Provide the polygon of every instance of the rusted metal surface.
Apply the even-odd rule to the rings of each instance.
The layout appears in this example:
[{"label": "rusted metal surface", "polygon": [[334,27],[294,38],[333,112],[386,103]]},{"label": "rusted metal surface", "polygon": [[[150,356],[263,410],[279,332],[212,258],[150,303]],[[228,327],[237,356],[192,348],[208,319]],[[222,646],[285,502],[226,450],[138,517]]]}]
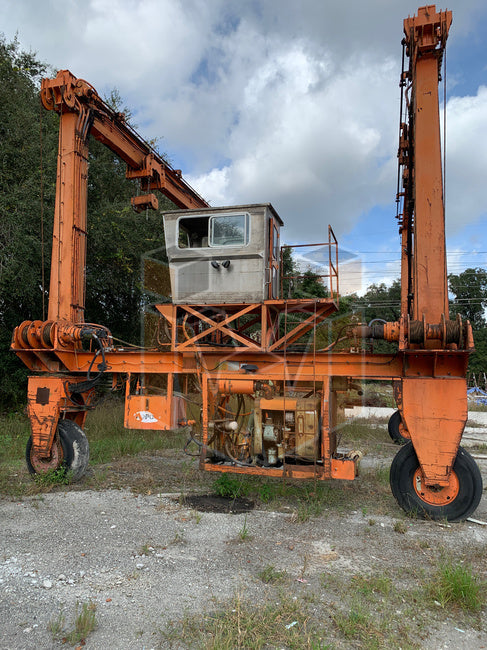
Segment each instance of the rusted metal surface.
[{"label": "rusted metal surface", "polygon": [[411,377],[402,379],[402,398],[403,402],[402,415],[419,460],[427,485],[447,485],[468,416],[467,405],[466,380],[462,378],[418,378]]},{"label": "rusted metal surface", "polygon": [[[86,416],[86,411],[90,404],[92,397],[92,392],[88,390],[81,395],[76,390],[77,385],[83,380],[58,376],[30,376],[28,383],[28,401],[27,410],[31,426],[32,436],[32,452],[31,457],[35,458],[44,463],[47,459],[52,457],[52,447],[60,417],[67,416],[76,422],[81,428],[84,424]],[[61,451],[57,456],[62,460]]]}]

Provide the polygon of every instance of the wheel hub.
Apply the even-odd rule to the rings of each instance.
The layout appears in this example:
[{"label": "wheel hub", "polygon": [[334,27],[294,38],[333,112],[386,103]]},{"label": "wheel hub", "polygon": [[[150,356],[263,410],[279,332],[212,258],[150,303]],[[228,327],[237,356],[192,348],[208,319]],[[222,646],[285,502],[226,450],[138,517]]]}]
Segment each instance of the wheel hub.
[{"label": "wheel hub", "polygon": [[46,473],[51,470],[56,469],[60,466],[64,458],[63,451],[59,439],[56,437],[53,442],[50,455],[49,457],[42,457],[36,453],[32,448],[30,455],[30,459],[32,466],[37,474],[41,474]]},{"label": "wheel hub", "polygon": [[449,479],[449,484],[446,486],[429,486],[425,484],[423,473],[419,467],[415,472],[413,479],[413,483],[414,489],[419,498],[426,503],[436,506],[442,506],[446,505],[454,500],[458,494],[459,490],[459,481],[457,476],[453,470],[451,473]]}]

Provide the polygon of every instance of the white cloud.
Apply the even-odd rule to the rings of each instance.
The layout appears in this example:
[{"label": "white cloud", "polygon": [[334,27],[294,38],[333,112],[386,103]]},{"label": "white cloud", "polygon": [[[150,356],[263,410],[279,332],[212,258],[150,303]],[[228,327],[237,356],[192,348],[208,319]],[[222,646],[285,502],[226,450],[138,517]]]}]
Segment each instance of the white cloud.
[{"label": "white cloud", "polygon": [[[338,234],[350,228],[358,217],[377,203],[393,198],[397,130],[396,119],[397,72],[393,61],[387,59],[379,64],[368,56],[341,65],[340,74],[336,72],[337,64],[327,55],[319,57],[309,52],[303,44],[297,43],[291,48],[283,49],[281,44],[275,44],[274,54],[256,69],[245,85],[238,123],[233,126],[228,142],[228,150],[231,163],[224,165],[227,202],[261,202],[272,201],[287,223],[286,240],[319,240],[329,221],[337,225]],[[201,192],[216,203],[204,174],[193,180]],[[210,173],[213,178],[218,168],[213,168]],[[220,183],[218,190],[220,197],[223,189]]]},{"label": "white cloud", "polygon": [[[350,0],[347,4],[325,0],[238,0],[86,0],[82,3],[75,0],[0,0],[4,31],[11,39],[17,30],[24,46],[38,51],[40,58],[88,80],[103,94],[117,86],[145,138],[163,137],[160,147],[212,205],[271,201],[286,222],[285,238],[289,241],[315,241],[321,238],[329,221],[340,237],[377,205],[394,207],[402,19],[416,11],[417,4],[405,8],[403,0]],[[476,97],[454,98],[449,102],[448,131],[448,214],[453,225],[478,218],[485,210],[482,197],[486,163],[485,131],[486,90],[481,89]],[[460,39],[471,32],[478,37],[478,16],[486,15],[483,0],[449,0],[455,16],[450,38]]]},{"label": "white cloud", "polygon": [[487,87],[481,86],[475,96],[457,97],[450,99],[447,105],[447,137],[446,200],[447,222],[452,232],[459,231],[465,224],[486,216],[487,208],[485,197],[485,184],[487,176]]}]

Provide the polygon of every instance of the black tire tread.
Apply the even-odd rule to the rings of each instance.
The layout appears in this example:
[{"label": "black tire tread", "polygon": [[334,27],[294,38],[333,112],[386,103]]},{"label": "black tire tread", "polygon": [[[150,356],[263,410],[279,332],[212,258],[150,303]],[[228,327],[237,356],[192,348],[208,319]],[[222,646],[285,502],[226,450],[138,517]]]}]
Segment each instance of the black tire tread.
[{"label": "black tire tread", "polygon": [[451,522],[458,522],[467,519],[476,509],[481,499],[483,487],[481,473],[474,459],[464,448],[460,446],[453,467],[459,481],[459,492],[455,499],[446,505],[440,506],[431,505],[421,500],[414,489],[413,482],[413,476],[419,464],[413,444],[409,442],[398,451],[391,465],[390,476],[390,485],[392,493],[399,505],[406,513],[436,520],[447,520]]},{"label": "black tire tread", "polygon": [[402,445],[406,444],[410,440],[401,434],[399,428],[402,421],[401,415],[399,410],[396,410],[390,418],[388,424],[388,432],[390,437],[395,444]]},{"label": "black tire tread", "polygon": [[[89,444],[84,432],[74,421],[67,419],[59,420],[57,431],[63,452],[64,457],[61,466],[66,468],[70,473],[71,482],[75,482],[81,479],[85,473],[89,462]],[[32,465],[30,456],[32,447],[32,437],[30,437],[26,446],[26,460],[28,472],[33,475],[37,473]]]}]

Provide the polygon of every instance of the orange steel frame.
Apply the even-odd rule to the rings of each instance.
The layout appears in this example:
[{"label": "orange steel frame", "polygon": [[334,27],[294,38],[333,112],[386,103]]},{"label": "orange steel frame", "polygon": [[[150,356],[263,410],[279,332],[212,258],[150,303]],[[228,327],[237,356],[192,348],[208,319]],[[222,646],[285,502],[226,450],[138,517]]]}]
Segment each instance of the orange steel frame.
[{"label": "orange steel frame", "polygon": [[[173,377],[193,374],[199,378],[203,395],[201,468],[210,471],[228,471],[279,476],[354,479],[356,472],[357,458],[337,453],[334,394],[353,378],[393,381],[405,435],[410,438],[417,454],[426,490],[433,492],[452,482],[452,470],[467,417],[466,376],[469,353],[474,349],[470,324],[448,320],[444,214],[439,133],[438,70],[451,23],[451,12],[436,12],[434,5],[420,8],[417,16],[404,20],[405,42],[411,66],[401,79],[407,91],[409,121],[401,126],[399,161],[403,168],[401,193],[397,198],[405,204],[400,219],[401,249],[402,311],[400,321],[378,327],[357,327],[354,336],[380,338],[397,342],[397,353],[381,354],[364,351],[335,352],[332,348],[294,352],[292,347],[337,310],[337,294],[321,300],[270,300],[253,304],[178,305],[166,304],[156,306],[169,337],[157,349],[141,350],[114,348],[107,328],[84,324],[84,303],[86,239],[87,134],[105,143],[127,163],[127,178],[139,178],[146,195],[133,199],[134,208],[154,207],[156,200],[152,192],[155,188],[169,197],[177,206],[196,209],[207,205],[168,164],[154,154],[121,117],[106,106],[90,85],[65,71],[42,83],[41,95],[44,106],[60,113],[59,157],[48,321],[24,322],[14,331],[12,349],[35,374],[29,382],[29,408],[34,452],[48,463],[59,417],[71,418],[82,424],[92,394],[85,386],[94,362],[93,350],[82,341],[90,336],[101,341],[107,370],[114,375],[114,382],[151,374],[169,377],[162,429],[180,425],[182,414],[171,408]],[[205,452],[214,393],[222,380],[234,393],[250,391],[243,382],[271,381],[282,387],[280,399],[286,399],[286,387],[291,381],[310,386],[320,398],[322,419],[319,462],[305,466],[284,464],[283,468],[241,466],[208,462]],[[282,324],[293,311],[305,314],[301,321],[282,333]],[[260,340],[256,340],[247,333],[251,324],[260,328]],[[330,256],[330,270],[338,263]],[[252,375],[246,369],[253,364]]]}]

